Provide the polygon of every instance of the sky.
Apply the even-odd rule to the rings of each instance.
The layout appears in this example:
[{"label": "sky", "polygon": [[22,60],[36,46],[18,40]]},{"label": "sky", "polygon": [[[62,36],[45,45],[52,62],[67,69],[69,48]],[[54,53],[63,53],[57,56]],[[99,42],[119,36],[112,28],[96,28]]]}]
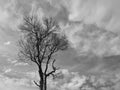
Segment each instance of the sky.
[{"label": "sky", "polygon": [[[58,59],[56,64],[63,68],[63,72],[65,68],[65,70],[70,70],[65,72],[67,73],[76,72],[83,75],[83,74],[106,75],[115,75],[119,76],[120,74],[120,70],[119,72],[120,66],[120,23],[120,0],[0,0],[0,89],[3,90],[31,90],[36,90],[36,87],[33,85],[32,80],[38,80],[37,69],[34,63],[30,63],[30,66],[29,64],[18,61],[17,60],[17,52],[18,54],[17,41],[18,41],[20,37],[19,26],[22,22],[22,18],[26,15],[33,13],[37,13],[40,17],[45,16],[51,16],[55,18],[56,20],[60,25],[62,29],[62,34],[63,32],[66,36],[68,40],[70,45],[70,49],[58,55],[57,58]],[[69,84],[74,86],[74,79],[72,83],[72,80],[71,83],[67,84],[69,88]],[[74,76],[78,78],[79,80],[79,76]],[[62,90],[64,90],[63,87]]]}]

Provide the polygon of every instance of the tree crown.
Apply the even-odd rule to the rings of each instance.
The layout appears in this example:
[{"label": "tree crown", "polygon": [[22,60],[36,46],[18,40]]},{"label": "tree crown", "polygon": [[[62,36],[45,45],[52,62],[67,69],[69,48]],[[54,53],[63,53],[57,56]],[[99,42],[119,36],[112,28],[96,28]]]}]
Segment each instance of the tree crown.
[{"label": "tree crown", "polygon": [[25,60],[26,62],[26,60],[35,62],[40,68],[44,62],[45,65],[46,63],[44,73],[46,73],[48,69],[48,65],[52,62],[51,64],[53,71],[50,71],[52,72],[48,74],[48,76],[52,73],[56,71],[56,67],[54,66],[55,60],[55,58],[53,56],[59,51],[64,50],[68,48],[68,42],[65,36],[60,34],[60,30],[61,30],[57,22],[56,23],[52,17],[48,18],[38,19],[38,17],[34,16],[27,16],[29,17],[25,17],[24,20],[23,24],[20,27],[20,29],[23,34],[23,36],[21,40],[19,41],[20,51],[19,55],[20,59]]}]

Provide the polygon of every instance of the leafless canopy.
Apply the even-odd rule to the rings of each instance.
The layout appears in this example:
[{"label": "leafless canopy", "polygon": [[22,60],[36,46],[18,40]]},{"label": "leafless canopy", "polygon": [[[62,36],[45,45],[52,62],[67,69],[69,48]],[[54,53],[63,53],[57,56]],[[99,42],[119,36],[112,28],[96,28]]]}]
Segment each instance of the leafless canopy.
[{"label": "leafless canopy", "polygon": [[[58,24],[52,19],[54,18],[44,18],[40,20],[38,17],[34,16],[29,16],[24,18],[24,22],[20,27],[20,29],[23,34],[22,39],[19,40],[19,45],[20,49],[19,56],[21,60],[30,61],[36,63],[39,69],[39,74],[42,82],[43,77],[45,80],[48,76],[53,75],[54,77],[54,74],[57,69],[54,64],[55,64],[56,59],[54,57],[57,53],[59,51],[67,49],[68,45],[68,44],[67,40],[65,36],[60,34],[60,28]],[[48,68],[52,68],[52,71],[48,70]],[[40,85],[35,82],[36,85],[39,86],[41,86]]]}]

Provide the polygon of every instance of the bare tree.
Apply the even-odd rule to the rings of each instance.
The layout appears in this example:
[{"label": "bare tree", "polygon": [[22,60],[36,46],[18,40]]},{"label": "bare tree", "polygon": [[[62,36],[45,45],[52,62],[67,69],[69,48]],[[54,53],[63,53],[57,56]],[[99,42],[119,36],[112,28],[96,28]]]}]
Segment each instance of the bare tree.
[{"label": "bare tree", "polygon": [[55,76],[55,73],[58,68],[55,66],[55,62],[56,60],[54,56],[60,51],[66,50],[68,47],[68,43],[66,37],[64,35],[60,35],[60,28],[58,24],[52,19],[54,18],[44,18],[41,20],[36,16],[28,16],[24,18],[24,22],[20,27],[20,29],[23,34],[22,38],[19,41],[19,57],[21,60],[30,61],[34,62],[38,67],[38,71],[40,79],[39,82],[34,81],[34,82],[40,89],[41,90],[47,90],[47,78],[50,76]]}]

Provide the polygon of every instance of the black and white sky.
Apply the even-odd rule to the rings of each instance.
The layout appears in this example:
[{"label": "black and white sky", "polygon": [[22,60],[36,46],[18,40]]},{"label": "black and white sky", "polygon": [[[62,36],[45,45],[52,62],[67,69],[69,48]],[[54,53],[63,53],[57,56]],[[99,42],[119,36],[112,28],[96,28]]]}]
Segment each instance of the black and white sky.
[{"label": "black and white sky", "polygon": [[[120,5],[120,0],[0,0],[0,90],[36,90],[36,89],[32,84],[32,80],[37,79],[37,71],[36,66],[32,63],[29,64],[17,61],[16,57],[17,55],[18,49],[16,43],[18,40],[20,36],[19,28],[18,27],[22,22],[23,15],[24,16],[33,13],[37,13],[40,17],[45,16],[51,16],[55,18],[58,22],[60,25],[62,29],[62,33],[66,35],[69,42],[71,48],[64,52],[65,53],[61,53],[57,56],[58,62],[57,60],[57,65],[61,66],[63,70],[63,72],[67,73],[72,72],[77,72],[80,74],[90,74],[101,75],[114,74],[119,76],[120,74],[120,9],[119,11]],[[75,77],[78,78],[78,76]]]}]

